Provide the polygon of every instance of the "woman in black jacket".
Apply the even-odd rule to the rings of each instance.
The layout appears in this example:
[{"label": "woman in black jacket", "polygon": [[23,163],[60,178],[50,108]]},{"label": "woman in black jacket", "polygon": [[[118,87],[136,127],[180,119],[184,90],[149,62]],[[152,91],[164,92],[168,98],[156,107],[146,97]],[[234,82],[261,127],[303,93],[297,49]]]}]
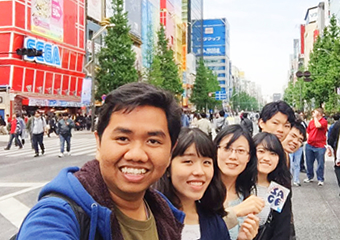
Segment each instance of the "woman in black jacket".
[{"label": "woman in black jacket", "polygon": [[[254,141],[256,148],[256,154],[258,161],[258,177],[256,187],[256,191],[258,196],[266,199],[266,204],[262,211],[257,215],[260,219],[260,227],[256,240],[286,240],[290,238],[291,205],[291,193],[287,194],[286,200],[280,212],[271,209],[270,202],[273,198],[267,200],[267,193],[271,182],[273,181],[290,190],[291,190],[291,179],[289,170],[286,164],[286,155],[279,139],[274,134],[263,132],[261,132],[254,137]],[[284,193],[275,195],[276,196],[283,197]],[[276,203],[282,202],[281,198],[275,198],[280,200]]]}]

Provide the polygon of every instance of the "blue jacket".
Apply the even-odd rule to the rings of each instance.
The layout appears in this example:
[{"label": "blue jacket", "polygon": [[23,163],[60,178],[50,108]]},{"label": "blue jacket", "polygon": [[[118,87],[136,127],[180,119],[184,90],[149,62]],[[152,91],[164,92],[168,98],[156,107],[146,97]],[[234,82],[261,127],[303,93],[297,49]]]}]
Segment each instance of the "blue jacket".
[{"label": "blue jacket", "polygon": [[[199,203],[197,203],[198,214],[199,216],[199,221],[201,237],[200,240],[230,240],[230,237],[229,232],[226,225],[224,221],[219,215],[215,214],[209,214],[204,211],[201,208]],[[174,215],[179,222],[184,223],[185,215],[185,213],[177,209],[163,194],[159,192],[160,195],[166,200]]]},{"label": "blue jacket", "polygon": [[70,167],[62,170],[55,179],[43,187],[39,195],[39,201],[30,211],[26,217],[18,233],[17,239],[79,239],[80,233],[80,228],[76,217],[70,205],[61,198],[51,197],[40,199],[45,195],[49,194],[51,192],[57,192],[72,199],[91,217],[90,232],[89,239],[94,239],[96,228],[98,229],[103,239],[111,239],[110,216],[111,212],[108,208],[98,205],[92,197],[87,192],[79,181],[73,174],[80,169],[77,167]]},{"label": "blue jacket", "polygon": [[[63,169],[55,179],[49,183],[40,191],[38,203],[32,208],[26,217],[18,233],[17,239],[33,240],[42,239],[79,239],[80,233],[80,228],[75,214],[69,203],[62,199],[57,197],[53,197],[41,198],[52,192],[56,192],[70,198],[80,206],[91,219],[90,223],[89,240],[95,239],[96,231],[98,231],[104,240],[119,239],[123,239],[120,233],[120,229],[114,227],[118,225],[112,224],[112,222],[115,217],[114,213],[108,208],[97,203],[74,174],[80,170],[77,166]],[[152,207],[149,203],[156,221],[160,220],[168,224],[159,231],[161,227],[157,226],[158,232],[160,239],[173,239],[173,232],[178,232],[182,229],[181,225],[174,217],[164,216],[169,213],[162,214],[162,211],[171,211],[165,201],[154,191],[148,190],[145,197],[154,203]],[[163,229],[168,228],[174,226],[173,231],[167,231]],[[91,161],[86,164],[98,165],[95,161]],[[112,237],[112,231],[118,235],[118,237]]]}]

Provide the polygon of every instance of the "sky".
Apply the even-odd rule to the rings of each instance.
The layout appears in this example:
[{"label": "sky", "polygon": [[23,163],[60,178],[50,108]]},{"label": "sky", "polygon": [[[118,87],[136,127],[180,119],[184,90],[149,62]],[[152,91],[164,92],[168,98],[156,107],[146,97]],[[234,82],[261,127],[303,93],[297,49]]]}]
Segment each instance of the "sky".
[{"label": "sky", "polygon": [[293,38],[299,38],[299,26],[304,23],[304,19],[308,8],[316,6],[322,1],[310,0],[204,0],[204,18],[226,18],[230,25],[230,57],[233,65],[245,72],[245,78],[260,85],[262,89],[262,95],[265,97],[272,96],[273,93],[283,93],[284,89],[288,81],[289,62],[290,56],[293,52]]}]

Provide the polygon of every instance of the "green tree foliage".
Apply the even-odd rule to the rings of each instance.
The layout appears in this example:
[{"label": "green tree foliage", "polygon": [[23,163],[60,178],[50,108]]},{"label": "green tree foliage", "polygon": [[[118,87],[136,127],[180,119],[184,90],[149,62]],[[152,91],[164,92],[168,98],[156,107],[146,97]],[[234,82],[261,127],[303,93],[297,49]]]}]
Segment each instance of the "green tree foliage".
[{"label": "green tree foliage", "polygon": [[167,90],[178,96],[183,92],[181,80],[180,80],[178,71],[178,67],[175,62],[174,58],[174,54],[173,50],[168,47],[168,39],[166,39],[165,30],[163,25],[161,25],[160,29],[157,34],[158,36],[158,41],[157,46],[155,49],[155,55],[153,56],[152,63],[149,70],[148,75],[148,82],[155,85]]},{"label": "green tree foliage", "polygon": [[198,67],[196,73],[196,78],[193,87],[192,95],[191,96],[190,101],[195,104],[197,111],[201,111],[206,108],[206,105],[208,101],[209,95],[207,79],[207,72],[204,64],[203,59],[200,59]]},{"label": "green tree foliage", "polygon": [[[261,106],[259,106],[259,104],[256,98],[243,91],[238,92],[240,93],[235,93],[231,98],[231,104],[234,110],[235,109],[249,111],[259,111]],[[232,92],[235,92],[235,88],[234,91]]]},{"label": "green tree foliage", "polygon": [[114,15],[110,18],[110,22],[116,25],[113,27],[107,28],[107,34],[105,37],[105,47],[102,47],[98,55],[99,66],[97,70],[97,87],[96,98],[99,100],[102,94],[106,94],[124,84],[137,81],[138,77],[137,71],[135,68],[135,62],[136,60],[135,53],[132,48],[133,44],[129,34],[130,30],[130,26],[128,25],[127,12],[123,12],[124,6],[124,0],[112,0],[112,3]]},{"label": "green tree foliage", "polygon": [[[216,74],[214,74],[212,70],[206,67],[207,85],[208,94],[210,93],[214,93],[221,90]],[[209,97],[208,100],[208,108],[210,109],[214,109],[218,106],[220,108],[219,106],[221,105],[221,101],[215,99],[214,94],[210,94],[213,95]]]},{"label": "green tree foliage", "polygon": [[336,92],[336,90],[340,85],[340,46],[339,38],[340,30],[336,23],[336,18],[333,16],[330,21],[330,25],[324,29],[323,36],[318,38],[314,45],[310,58],[308,69],[311,73],[312,82],[306,84],[306,99],[315,99],[315,106],[321,106],[324,102],[327,111],[332,111],[339,107],[338,101],[339,97]]},{"label": "green tree foliage", "polygon": [[303,110],[304,103],[306,92],[305,84],[309,84],[307,83],[305,83],[303,78],[299,78],[294,84],[293,81],[289,81],[288,86],[285,90],[284,93],[283,100],[287,102],[288,104],[292,106],[297,110]]},{"label": "green tree foliage", "polygon": [[198,111],[202,111],[204,108],[207,112],[207,107],[210,109],[214,109],[217,105],[221,105],[221,101],[215,100],[214,95],[215,94],[210,94],[208,93],[213,93],[220,90],[219,81],[218,83],[217,77],[213,72],[204,65],[204,60],[200,59],[197,71],[195,82],[193,88],[193,92],[191,96],[190,101],[195,104]]}]

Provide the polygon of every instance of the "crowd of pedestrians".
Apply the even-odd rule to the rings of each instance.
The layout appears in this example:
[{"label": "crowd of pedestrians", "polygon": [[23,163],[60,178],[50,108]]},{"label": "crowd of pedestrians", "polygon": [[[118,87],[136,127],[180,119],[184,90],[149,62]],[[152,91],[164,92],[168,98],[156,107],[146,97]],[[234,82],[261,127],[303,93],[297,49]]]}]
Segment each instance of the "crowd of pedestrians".
[{"label": "crowd of pedestrians", "polygon": [[[3,150],[10,150],[13,142],[14,141],[15,146],[18,146],[18,149],[22,149],[27,139],[30,139],[31,147],[35,152],[34,157],[38,157],[45,154],[44,136],[50,137],[54,133],[60,140],[60,152],[58,157],[68,156],[71,155],[71,145],[72,129],[77,131],[90,130],[91,126],[91,116],[79,114],[70,116],[69,112],[64,112],[57,114],[50,112],[46,114],[37,109],[32,116],[26,114],[22,115],[18,113],[12,115],[12,117],[6,116],[6,120],[0,115],[0,134],[9,134],[10,137],[7,145]],[[65,150],[65,142],[66,144],[66,153]]]},{"label": "crowd of pedestrians", "polygon": [[[63,169],[56,178],[49,183],[40,191],[38,203],[28,213],[15,239],[54,239],[66,237],[74,239],[163,239],[204,240],[212,239],[241,240],[251,239],[262,240],[285,240],[296,239],[292,203],[293,185],[301,186],[299,178],[303,143],[307,140],[306,148],[307,182],[311,182],[314,176],[313,165],[316,158],[318,165],[316,174],[321,188],[324,183],[324,158],[319,157],[321,153],[336,154],[336,174],[339,174],[340,165],[337,159],[340,159],[339,141],[340,123],[334,125],[326,144],[327,121],[324,119],[322,109],[315,109],[307,128],[288,104],[282,101],[268,103],[262,110],[258,117],[258,126],[261,131],[253,136],[253,123],[248,121],[248,113],[242,113],[241,124],[229,124],[224,111],[216,113],[211,122],[205,113],[188,115],[182,111],[171,94],[165,91],[144,83],[132,83],[120,87],[108,94],[101,109],[95,134],[97,152],[94,160],[87,162],[81,169],[74,167]],[[64,153],[64,143],[68,143],[69,132],[76,126],[66,115],[58,123],[57,132],[61,137],[61,152]],[[211,135],[215,131],[217,136]],[[68,144],[65,151],[69,151]]]}]

